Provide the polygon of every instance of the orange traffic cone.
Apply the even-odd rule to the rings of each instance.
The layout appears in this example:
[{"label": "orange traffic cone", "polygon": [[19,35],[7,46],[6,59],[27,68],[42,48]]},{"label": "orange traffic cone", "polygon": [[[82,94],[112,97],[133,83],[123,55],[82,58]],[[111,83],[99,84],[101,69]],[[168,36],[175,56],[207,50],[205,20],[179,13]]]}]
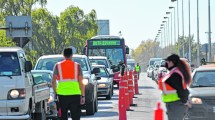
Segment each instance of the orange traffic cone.
[{"label": "orange traffic cone", "polygon": [[137,73],[135,69],[134,71],[134,80],[135,90],[135,94],[139,94],[138,82]]},{"label": "orange traffic cone", "polygon": [[154,111],[154,120],[163,120],[163,109],[161,107],[161,103],[159,101],[157,104],[157,107]]},{"label": "orange traffic cone", "polygon": [[119,107],[118,106],[119,112],[119,120],[127,120],[126,110],[125,97],[125,88],[124,84],[123,80],[124,82],[124,77],[122,76],[120,77],[119,86],[119,99],[118,103]]}]

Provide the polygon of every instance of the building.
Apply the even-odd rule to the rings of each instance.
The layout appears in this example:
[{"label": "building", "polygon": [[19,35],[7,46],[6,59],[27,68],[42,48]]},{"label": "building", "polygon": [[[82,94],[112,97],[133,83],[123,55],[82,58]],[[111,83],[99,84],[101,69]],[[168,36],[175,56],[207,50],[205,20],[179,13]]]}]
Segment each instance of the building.
[{"label": "building", "polygon": [[109,20],[97,20],[98,30],[97,35],[110,35],[110,29],[109,24]]}]

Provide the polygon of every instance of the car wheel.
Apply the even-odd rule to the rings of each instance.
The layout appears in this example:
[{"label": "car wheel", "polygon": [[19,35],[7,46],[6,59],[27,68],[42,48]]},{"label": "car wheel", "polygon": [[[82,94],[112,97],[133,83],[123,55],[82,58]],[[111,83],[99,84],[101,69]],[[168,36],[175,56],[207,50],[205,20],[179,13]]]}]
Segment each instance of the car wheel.
[{"label": "car wheel", "polygon": [[46,116],[45,111],[42,107],[42,109],[41,113],[34,113],[34,120],[46,120]]},{"label": "car wheel", "polygon": [[111,89],[112,95],[113,97],[114,92],[113,87],[112,85],[112,91]]},{"label": "car wheel", "polygon": [[94,104],[95,106],[95,112],[98,112],[98,101],[97,96]]},{"label": "car wheel", "polygon": [[95,100],[86,105],[86,115],[94,115],[95,111],[95,107],[94,103],[95,105]]}]

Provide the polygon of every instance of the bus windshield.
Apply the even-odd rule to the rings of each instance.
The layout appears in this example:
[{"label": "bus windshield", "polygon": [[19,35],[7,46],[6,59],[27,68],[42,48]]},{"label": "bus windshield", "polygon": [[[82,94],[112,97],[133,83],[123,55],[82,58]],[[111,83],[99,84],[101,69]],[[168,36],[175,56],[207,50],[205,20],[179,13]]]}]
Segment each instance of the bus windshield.
[{"label": "bus windshield", "polygon": [[88,55],[91,56],[105,56],[107,57],[111,64],[112,65],[118,65],[121,60],[124,64],[124,58],[123,49],[121,48],[90,48],[88,51]]}]

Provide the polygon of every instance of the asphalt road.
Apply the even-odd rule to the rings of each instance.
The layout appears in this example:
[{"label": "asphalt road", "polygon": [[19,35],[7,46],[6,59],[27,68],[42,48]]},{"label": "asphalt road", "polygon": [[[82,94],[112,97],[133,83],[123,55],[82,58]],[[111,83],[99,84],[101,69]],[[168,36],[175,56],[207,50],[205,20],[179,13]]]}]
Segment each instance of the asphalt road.
[{"label": "asphalt road", "polygon": [[[135,107],[130,107],[130,108],[135,111],[127,111],[127,120],[154,120],[154,109],[156,108],[158,100],[159,102],[161,98],[160,96],[160,92],[157,87],[157,84],[152,80],[146,76],[146,73],[141,73],[140,78],[139,82],[138,80],[139,86],[139,93],[142,93],[139,95],[135,95],[136,98],[133,99],[135,104],[137,104],[137,106]],[[99,97],[98,106],[99,111],[92,116],[87,116],[85,115],[85,111],[82,111],[83,116],[82,114],[81,120],[119,120],[118,111],[118,93],[119,93],[118,89],[115,88],[114,90],[114,94],[111,100],[105,100],[105,98]],[[162,107],[164,110],[164,120],[167,120],[165,113],[165,108],[162,102]]]}]

